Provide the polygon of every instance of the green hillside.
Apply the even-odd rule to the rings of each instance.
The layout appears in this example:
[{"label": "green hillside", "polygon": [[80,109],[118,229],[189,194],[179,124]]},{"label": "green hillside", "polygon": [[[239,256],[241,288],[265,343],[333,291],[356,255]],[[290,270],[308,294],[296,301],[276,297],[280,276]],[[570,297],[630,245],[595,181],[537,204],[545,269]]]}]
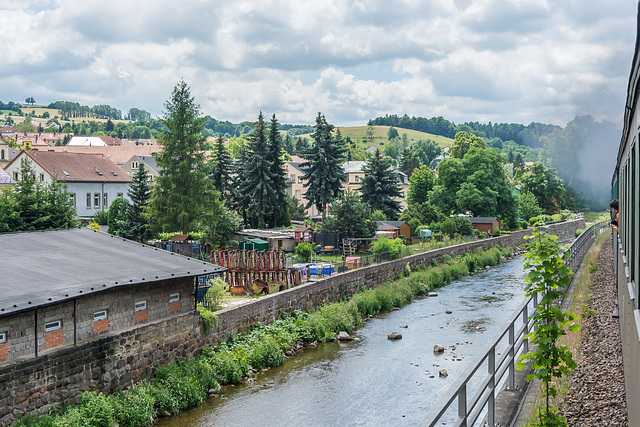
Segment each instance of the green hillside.
[{"label": "green hillside", "polygon": [[[368,141],[367,131],[370,126],[356,126],[354,127],[339,127],[343,137],[349,136],[351,139],[356,141],[358,145],[366,149],[370,146],[374,145],[379,148],[383,147],[385,143],[388,143],[388,135],[389,126],[371,126],[374,130],[374,135],[373,142]],[[410,143],[420,140],[425,140],[429,139],[434,141],[442,147],[450,146],[453,142],[453,139],[441,136],[409,129],[396,128],[401,138],[405,132]],[[298,136],[310,138],[311,134],[304,134]]]}]

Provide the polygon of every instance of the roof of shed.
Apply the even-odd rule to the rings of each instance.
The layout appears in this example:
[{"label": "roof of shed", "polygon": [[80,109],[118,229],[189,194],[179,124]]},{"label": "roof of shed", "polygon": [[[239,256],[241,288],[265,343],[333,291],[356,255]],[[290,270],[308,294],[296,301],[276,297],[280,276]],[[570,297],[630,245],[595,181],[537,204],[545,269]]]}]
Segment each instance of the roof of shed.
[{"label": "roof of shed", "polygon": [[486,223],[490,224],[497,220],[497,218],[495,217],[473,217],[469,219],[473,225],[474,223],[479,224]]},{"label": "roof of shed", "polygon": [[169,279],[192,277],[219,272],[227,269],[217,265],[190,258],[87,228],[8,234],[2,235],[3,247],[11,249],[4,251],[0,261],[0,317],[5,315],[53,304],[109,289],[125,286],[148,284]]}]

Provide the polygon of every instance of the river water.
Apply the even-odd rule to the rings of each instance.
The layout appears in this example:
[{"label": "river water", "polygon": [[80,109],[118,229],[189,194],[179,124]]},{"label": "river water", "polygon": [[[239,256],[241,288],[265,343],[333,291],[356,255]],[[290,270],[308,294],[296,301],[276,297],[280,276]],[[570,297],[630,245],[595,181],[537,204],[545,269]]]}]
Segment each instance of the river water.
[{"label": "river water", "polygon": [[[465,277],[437,290],[439,297],[421,298],[398,310],[371,319],[354,334],[360,341],[321,344],[315,349],[308,349],[292,357],[282,366],[260,374],[254,383],[223,387],[219,396],[210,398],[201,406],[170,418],[159,420],[156,425],[164,427],[197,426],[363,426],[417,425],[433,405],[506,321],[524,298],[524,273],[520,257],[486,271]],[[404,337],[397,341],[387,340],[387,334],[396,331]],[[443,354],[435,355],[432,348],[437,343],[446,348]],[[445,368],[449,377],[439,377],[439,370]]]}]

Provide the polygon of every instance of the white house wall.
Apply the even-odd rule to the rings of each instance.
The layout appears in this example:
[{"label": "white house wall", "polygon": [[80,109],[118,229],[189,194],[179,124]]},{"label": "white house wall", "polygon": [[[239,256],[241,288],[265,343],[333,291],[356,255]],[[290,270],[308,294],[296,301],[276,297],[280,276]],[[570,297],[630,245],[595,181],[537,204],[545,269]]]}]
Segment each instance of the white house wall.
[{"label": "white house wall", "polygon": [[[91,217],[101,210],[108,210],[109,206],[116,198],[121,197],[130,201],[127,193],[129,189],[129,183],[95,182],[67,182],[69,194],[75,194],[75,207],[77,212],[77,216],[85,218]],[[87,194],[91,194],[91,207],[87,208]],[[96,208],[94,200],[96,194],[99,195],[99,206]],[[103,203],[105,193],[107,196],[107,206]]]}]

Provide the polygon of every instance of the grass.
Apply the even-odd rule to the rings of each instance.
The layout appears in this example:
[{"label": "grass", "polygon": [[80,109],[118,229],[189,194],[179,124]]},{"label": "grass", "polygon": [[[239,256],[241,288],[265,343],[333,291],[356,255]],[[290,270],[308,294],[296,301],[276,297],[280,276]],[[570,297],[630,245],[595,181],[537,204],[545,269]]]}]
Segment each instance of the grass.
[{"label": "grass", "polygon": [[584,218],[585,222],[590,223],[596,223],[601,221],[610,219],[610,215],[609,211],[590,211],[584,213]]},{"label": "grass", "polygon": [[[353,127],[339,127],[343,137],[348,136],[359,144],[358,145],[366,149],[372,144],[381,150],[388,141],[387,133],[390,126],[373,126],[374,130],[374,139],[373,143],[369,142],[363,142],[363,138],[367,138],[367,132],[368,126],[357,126]],[[450,146],[453,142],[453,139],[441,136],[409,129],[396,128],[401,138],[404,133],[406,133],[410,144],[420,140],[432,139],[442,147]],[[304,134],[299,136],[310,138],[311,134]]]}]

